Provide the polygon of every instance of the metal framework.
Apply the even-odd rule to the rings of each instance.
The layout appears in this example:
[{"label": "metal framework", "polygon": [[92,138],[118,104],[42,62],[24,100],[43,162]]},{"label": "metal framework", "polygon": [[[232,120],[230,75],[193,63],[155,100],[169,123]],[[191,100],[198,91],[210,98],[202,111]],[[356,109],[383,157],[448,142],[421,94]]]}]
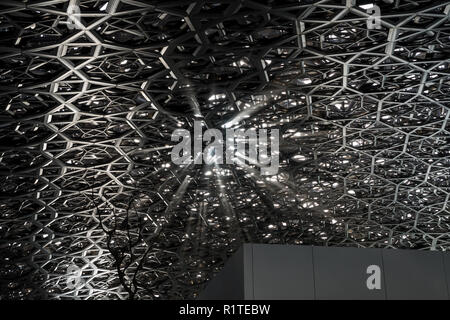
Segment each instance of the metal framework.
[{"label": "metal framework", "polygon": [[[4,299],[38,298],[121,299],[172,299],[193,298],[241,242],[249,242],[443,250],[450,249],[450,94],[450,1],[405,0],[375,1],[381,10],[380,29],[367,29],[369,1],[224,0],[190,1],[90,0],[0,1],[0,296]],[[280,173],[269,177],[259,176],[255,168],[236,165],[172,165],[170,158],[172,130],[191,127],[195,118],[203,121],[206,127],[217,128],[245,110],[255,110],[240,122],[241,127],[280,128]],[[80,17],[70,20],[69,5],[79,5]],[[81,280],[66,271],[74,265],[80,268]]]}]

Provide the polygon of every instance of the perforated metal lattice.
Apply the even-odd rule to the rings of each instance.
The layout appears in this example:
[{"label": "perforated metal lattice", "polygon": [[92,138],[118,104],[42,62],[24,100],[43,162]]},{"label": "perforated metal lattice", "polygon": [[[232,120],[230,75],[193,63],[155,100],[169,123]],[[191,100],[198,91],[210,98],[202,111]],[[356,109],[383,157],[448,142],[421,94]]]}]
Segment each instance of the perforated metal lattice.
[{"label": "perforated metal lattice", "polygon": [[[165,299],[193,298],[226,258],[243,242],[252,242],[449,250],[450,246],[449,220],[450,164],[449,54],[450,42],[449,1],[400,0],[375,2],[381,9],[380,29],[367,29],[367,1],[225,1],[169,1],[99,0],[57,1],[2,1],[0,12],[0,166],[1,180],[0,228],[1,246],[0,273],[2,298],[70,298],[91,299],[114,298]],[[171,134],[175,128],[190,128],[195,118],[203,121],[207,127],[218,128],[244,109],[258,106],[257,111],[241,121],[242,127],[280,128],[280,174],[264,178],[250,168],[234,165],[177,167],[170,162]],[[74,279],[67,269],[72,265],[80,269],[81,279]],[[70,5],[80,7],[80,16],[69,18]]]}]

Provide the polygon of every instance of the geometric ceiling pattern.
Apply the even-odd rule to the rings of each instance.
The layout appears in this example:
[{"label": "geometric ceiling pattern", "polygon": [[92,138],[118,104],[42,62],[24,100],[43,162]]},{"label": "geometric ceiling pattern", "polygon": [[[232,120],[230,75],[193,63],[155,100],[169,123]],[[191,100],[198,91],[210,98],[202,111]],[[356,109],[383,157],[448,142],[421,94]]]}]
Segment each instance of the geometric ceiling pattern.
[{"label": "geometric ceiling pattern", "polygon": [[[246,1],[219,0],[203,1],[75,0],[1,1],[0,10],[0,295],[2,299],[193,299],[232,253],[244,242],[437,250],[450,250],[450,1],[401,0],[376,2],[382,11],[379,29],[367,28],[369,1],[286,0]],[[261,176],[256,168],[237,164],[176,166],[170,160],[172,130],[180,128],[191,130],[194,120],[202,121],[206,128],[219,128],[245,111],[246,115],[237,125],[242,128],[278,128],[280,132],[280,169],[277,175]],[[80,15],[69,20],[68,10],[78,6]],[[75,265],[77,278],[67,271]]]}]

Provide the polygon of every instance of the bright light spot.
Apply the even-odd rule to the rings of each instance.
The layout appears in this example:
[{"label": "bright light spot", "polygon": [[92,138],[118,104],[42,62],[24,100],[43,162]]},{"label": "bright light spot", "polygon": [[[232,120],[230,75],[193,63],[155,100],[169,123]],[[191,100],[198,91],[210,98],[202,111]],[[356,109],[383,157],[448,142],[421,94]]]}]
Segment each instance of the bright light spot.
[{"label": "bright light spot", "polygon": [[369,9],[373,8],[374,4],[372,3],[369,4],[361,5],[359,7],[366,10]]},{"label": "bright light spot", "polygon": [[305,161],[307,158],[305,156],[301,155],[296,155],[291,158],[295,161]]},{"label": "bright light spot", "polygon": [[211,95],[208,99],[210,101],[212,101],[226,98],[226,94],[215,94]]},{"label": "bright light spot", "polygon": [[305,79],[301,79],[298,81],[302,84],[303,84],[307,85],[312,83],[312,80],[308,78],[303,78]]}]

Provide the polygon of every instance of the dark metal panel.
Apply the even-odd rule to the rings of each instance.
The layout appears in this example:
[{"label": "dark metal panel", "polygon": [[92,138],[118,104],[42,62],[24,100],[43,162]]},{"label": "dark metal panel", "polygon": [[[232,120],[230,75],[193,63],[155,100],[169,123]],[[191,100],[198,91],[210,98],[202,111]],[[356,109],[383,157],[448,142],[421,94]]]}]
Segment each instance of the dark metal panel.
[{"label": "dark metal panel", "polygon": [[254,294],[254,299],[284,299],[288,300],[297,299],[314,299],[313,265],[312,262],[312,247],[289,245],[267,245],[253,244],[253,272]]},{"label": "dark metal panel", "polygon": [[[386,299],[383,275],[382,256],[380,249],[367,249],[328,247],[313,247],[313,252],[314,274],[316,295],[316,299]],[[368,273],[368,267],[374,265],[380,268],[380,280],[381,286],[378,288],[369,289],[367,285],[367,279],[372,275],[372,271]]]},{"label": "dark metal panel", "polygon": [[444,264],[444,270],[446,278],[447,288],[447,293],[450,300],[450,252],[442,252],[442,256]]},{"label": "dark metal panel", "polygon": [[254,298],[254,294],[253,285],[254,287],[253,278],[253,244],[244,244],[243,247],[243,261],[244,283],[244,299],[247,300],[253,300]]},{"label": "dark metal panel", "polygon": [[389,300],[396,299],[448,299],[443,260],[440,252],[383,249],[383,255],[386,283],[387,297]]},{"label": "dark metal panel", "polygon": [[210,282],[203,291],[199,295],[199,300],[219,300],[223,299],[232,300],[244,300],[244,265],[243,263],[244,249],[242,246],[238,251],[229,258],[224,267]]}]

